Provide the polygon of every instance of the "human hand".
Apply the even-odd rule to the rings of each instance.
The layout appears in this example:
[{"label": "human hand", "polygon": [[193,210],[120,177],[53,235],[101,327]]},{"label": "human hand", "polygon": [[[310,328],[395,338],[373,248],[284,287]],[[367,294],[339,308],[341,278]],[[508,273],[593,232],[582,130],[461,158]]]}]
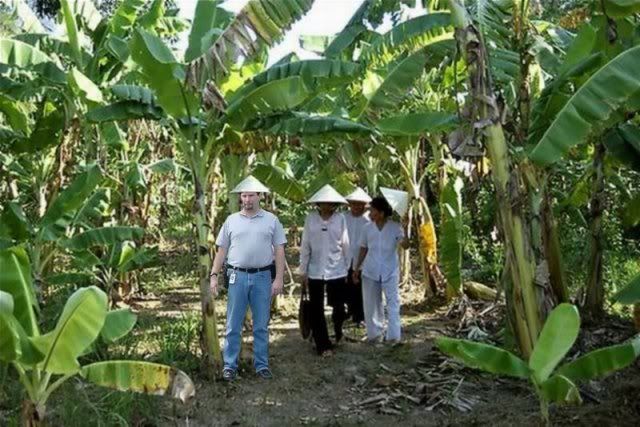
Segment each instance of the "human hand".
[{"label": "human hand", "polygon": [[218,293],[218,279],[217,275],[211,275],[210,278],[210,289],[213,296],[216,297]]},{"label": "human hand", "polygon": [[360,270],[354,270],[352,273],[352,279],[354,284],[358,284],[360,281]]},{"label": "human hand", "polygon": [[279,278],[276,277],[272,284],[272,291],[271,293],[272,297],[283,293],[283,279]]}]

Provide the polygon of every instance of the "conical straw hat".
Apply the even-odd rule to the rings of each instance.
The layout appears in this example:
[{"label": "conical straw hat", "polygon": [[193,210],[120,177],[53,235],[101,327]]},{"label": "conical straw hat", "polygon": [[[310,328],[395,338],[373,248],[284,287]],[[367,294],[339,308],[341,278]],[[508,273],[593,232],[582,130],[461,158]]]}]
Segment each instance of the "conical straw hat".
[{"label": "conical straw hat", "polygon": [[251,192],[264,193],[268,193],[271,191],[258,180],[254,177],[250,175],[237,185],[231,192],[234,193]]},{"label": "conical straw hat", "polygon": [[372,198],[361,188],[357,187],[353,192],[346,196],[345,195],[345,200],[350,201],[367,203],[371,202]]},{"label": "conical straw hat", "polygon": [[402,217],[405,215],[408,209],[409,196],[407,192],[388,188],[380,187],[380,190],[383,196],[387,201],[393,210],[395,211]]},{"label": "conical straw hat", "polygon": [[339,203],[346,204],[348,203],[334,188],[327,184],[314,194],[308,201],[308,203]]}]

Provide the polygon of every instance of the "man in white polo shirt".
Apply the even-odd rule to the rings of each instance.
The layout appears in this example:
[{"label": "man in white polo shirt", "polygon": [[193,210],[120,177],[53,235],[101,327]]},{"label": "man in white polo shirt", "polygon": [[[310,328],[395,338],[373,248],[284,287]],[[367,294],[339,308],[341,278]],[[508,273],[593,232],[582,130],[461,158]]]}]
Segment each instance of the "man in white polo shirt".
[{"label": "man in white polo shirt", "polygon": [[[218,248],[211,272],[211,291],[217,295],[218,276],[223,269],[223,261],[227,259],[225,268],[228,290],[226,338],[223,352],[224,365],[223,380],[231,381],[236,378],[241,342],[241,331],[248,305],[253,315],[254,365],[257,375],[264,379],[272,378],[268,360],[268,331],[271,297],[282,292],[285,257],[284,247],[286,239],[282,225],[275,215],[260,208],[260,193],[269,193],[268,189],[254,177],[249,176],[234,188],[233,193],[240,193],[242,207],[241,211],[230,215],[223,224],[216,241]],[[271,282],[271,265],[275,256],[276,270],[275,279]]]}]

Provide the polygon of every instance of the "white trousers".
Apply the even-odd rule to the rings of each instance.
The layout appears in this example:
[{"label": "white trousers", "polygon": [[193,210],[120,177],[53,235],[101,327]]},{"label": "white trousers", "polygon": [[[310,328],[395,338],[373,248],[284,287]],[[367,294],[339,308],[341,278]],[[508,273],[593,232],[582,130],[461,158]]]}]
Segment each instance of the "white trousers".
[{"label": "white trousers", "polygon": [[379,339],[382,335],[384,330],[385,316],[382,295],[384,293],[386,304],[388,321],[388,325],[386,333],[386,340],[400,340],[401,336],[400,305],[398,283],[399,285],[399,277],[394,275],[386,281],[376,280],[364,276],[362,277],[363,283],[362,287],[364,312],[367,334],[367,339],[372,340]]}]

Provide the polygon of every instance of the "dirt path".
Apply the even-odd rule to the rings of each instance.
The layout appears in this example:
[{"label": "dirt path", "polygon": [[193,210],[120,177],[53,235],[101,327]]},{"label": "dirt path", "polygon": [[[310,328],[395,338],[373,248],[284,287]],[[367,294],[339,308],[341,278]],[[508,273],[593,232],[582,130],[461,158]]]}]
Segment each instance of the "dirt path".
[{"label": "dirt path", "polygon": [[[186,370],[196,382],[197,396],[188,406],[165,404],[161,420],[164,425],[208,426],[213,425],[352,425],[356,424],[388,426],[400,423],[407,425],[539,425],[537,400],[524,382],[504,380],[461,367],[441,355],[433,346],[433,337],[452,333],[459,321],[445,317],[443,309],[428,312],[416,305],[415,298],[405,291],[402,315],[404,345],[397,347],[367,344],[360,341],[364,331],[349,327],[346,332],[349,338],[339,346],[336,355],[328,359],[316,356],[311,343],[300,338],[296,317],[297,298],[282,298],[281,314],[274,317],[270,327],[270,362],[275,378],[268,382],[254,376],[249,351],[240,362],[239,379],[231,384],[204,380],[198,366],[195,330],[197,326],[198,295],[195,289],[185,286],[191,279],[192,269],[185,275],[166,270],[168,279],[164,289],[135,302],[140,314],[140,335],[147,342],[180,342],[188,332],[191,343],[174,355],[176,365]],[[637,425],[640,403],[636,403],[640,390],[640,369],[637,364],[625,372],[582,389],[588,394],[583,406],[576,408],[559,408],[552,411],[554,423],[560,425]],[[172,329],[187,311],[193,313],[189,331]],[[217,306],[221,331],[225,314],[224,299]],[[152,345],[142,351],[151,354],[159,350]],[[414,305],[407,303],[413,297]]]}]

